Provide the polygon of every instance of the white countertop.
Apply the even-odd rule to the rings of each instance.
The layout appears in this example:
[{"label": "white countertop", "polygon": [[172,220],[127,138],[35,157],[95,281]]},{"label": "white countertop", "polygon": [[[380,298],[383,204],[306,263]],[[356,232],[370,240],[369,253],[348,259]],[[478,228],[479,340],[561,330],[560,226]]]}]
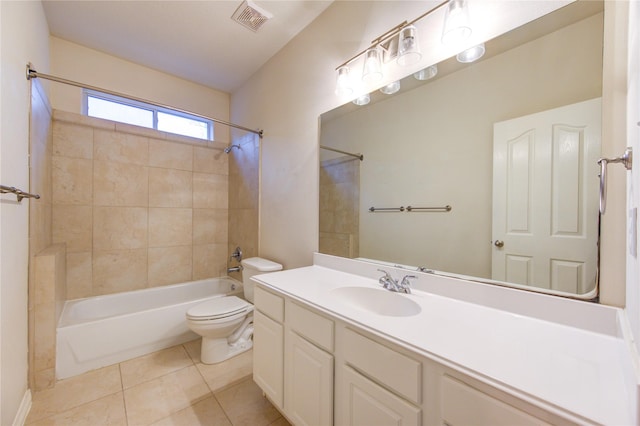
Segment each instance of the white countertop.
[{"label": "white countertop", "polygon": [[[581,423],[585,420],[610,425],[635,425],[635,380],[628,343],[617,326],[621,310],[600,305],[435,276],[421,273],[413,285],[412,295],[397,295],[412,299],[420,305],[422,311],[412,316],[398,317],[378,315],[355,307],[337,297],[330,290],[343,286],[378,288],[376,265],[346,259],[335,261],[330,257],[316,254],[317,265],[256,276],[258,282],[371,331],[424,356],[473,376],[542,408]],[[475,300],[461,300],[447,293],[476,293]],[[507,300],[517,308],[499,309],[500,299]],[[403,272],[387,267],[394,277],[401,277]],[[564,312],[559,316],[557,312],[544,313],[550,307]],[[577,316],[584,316],[584,323]]]}]

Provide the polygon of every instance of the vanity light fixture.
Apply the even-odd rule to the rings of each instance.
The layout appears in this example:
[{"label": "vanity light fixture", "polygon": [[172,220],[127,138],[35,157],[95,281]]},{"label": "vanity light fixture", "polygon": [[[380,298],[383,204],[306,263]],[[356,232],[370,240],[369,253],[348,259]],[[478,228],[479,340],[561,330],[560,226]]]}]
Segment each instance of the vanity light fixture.
[{"label": "vanity light fixture", "polygon": [[400,81],[398,80],[380,88],[380,92],[381,92],[388,95],[396,93],[400,90],[401,86]]},{"label": "vanity light fixture", "polygon": [[374,47],[367,50],[364,55],[364,64],[363,69],[362,80],[366,83],[372,83],[381,80],[383,76],[382,69],[382,55],[381,51],[379,47]]},{"label": "vanity light fixture", "polygon": [[436,64],[434,64],[417,72],[413,74],[414,78],[421,81],[428,80],[436,76],[438,72],[438,69]]},{"label": "vanity light fixture", "polygon": [[[441,40],[443,44],[455,44],[469,37],[471,33],[467,0],[445,0],[410,22],[405,21],[397,25],[372,41],[369,47],[355,55],[337,67],[336,94],[342,97],[352,96],[354,82],[350,81],[349,68],[352,63],[363,56],[364,61],[362,76],[362,81],[366,84],[374,84],[383,79],[383,64],[389,64],[394,59],[398,66],[408,66],[418,63],[422,58],[418,41],[418,28],[413,24],[446,5],[445,18]],[[430,67],[416,74],[416,79],[427,79],[433,77],[438,70]]]},{"label": "vanity light fixture", "polygon": [[445,21],[441,40],[444,45],[454,45],[463,41],[470,36],[472,31],[469,22],[469,15],[467,1],[465,0],[449,0],[445,15]]},{"label": "vanity light fixture", "polygon": [[349,96],[353,94],[353,87],[351,86],[350,75],[350,70],[348,66],[342,66],[337,70],[338,72],[336,84],[336,94],[341,97],[345,97]]},{"label": "vanity light fixture", "polygon": [[370,101],[370,97],[369,92],[358,97],[352,101],[355,105],[362,106],[367,105]]},{"label": "vanity light fixture", "polygon": [[419,62],[422,57],[419,46],[417,36],[417,28],[413,25],[408,25],[401,30],[399,34],[397,60],[398,65],[403,66],[408,66]]},{"label": "vanity light fixture", "polygon": [[456,58],[458,62],[465,63],[470,63],[475,61],[479,59],[483,56],[485,52],[485,48],[484,43],[480,44],[472,47],[461,52],[457,54]]}]

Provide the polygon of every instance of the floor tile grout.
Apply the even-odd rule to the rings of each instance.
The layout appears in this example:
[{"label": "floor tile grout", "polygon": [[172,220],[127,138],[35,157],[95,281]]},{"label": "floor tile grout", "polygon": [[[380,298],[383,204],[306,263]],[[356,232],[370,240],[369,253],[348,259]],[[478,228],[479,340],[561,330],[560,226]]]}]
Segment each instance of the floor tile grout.
[{"label": "floor tile grout", "polygon": [[[222,372],[222,376],[218,376],[218,370],[208,370],[205,368],[199,368],[199,364],[207,365],[197,361],[187,348],[186,344],[176,345],[181,347],[183,353],[186,353],[186,358],[191,362],[185,362],[186,365],[181,367],[176,370],[164,371],[176,359],[183,359],[181,358],[163,358],[162,355],[157,360],[152,357],[148,358],[149,363],[145,365],[146,360],[141,360],[140,368],[146,370],[141,372],[139,378],[144,380],[125,389],[125,369],[123,369],[123,362],[115,364],[112,368],[117,366],[117,373],[114,368],[111,378],[113,389],[120,389],[116,392],[112,392],[98,397],[90,401],[85,401],[81,404],[70,407],[60,412],[47,408],[47,403],[43,401],[42,409],[42,413],[49,412],[54,413],[42,418],[28,422],[27,424],[36,422],[47,424],[61,418],[65,419],[66,424],[73,425],[77,422],[86,421],[87,411],[95,409],[87,407],[83,412],[82,407],[108,397],[114,397],[118,392],[121,393],[117,403],[114,399],[108,405],[108,411],[99,415],[104,416],[105,423],[114,412],[119,417],[123,415],[122,425],[133,426],[138,426],[138,422],[148,424],[163,421],[169,421],[174,416],[181,418],[192,416],[201,416],[202,410],[208,410],[212,409],[206,405],[200,405],[195,412],[193,407],[211,398],[212,404],[214,401],[218,408],[214,408],[217,412],[216,416],[220,416],[220,420],[225,419],[232,426],[234,426],[233,418],[238,416],[237,409],[237,404],[250,403],[256,400],[256,391],[251,389],[251,385],[255,386],[251,380],[251,373],[249,368],[249,373],[241,377],[237,377],[237,373],[247,370],[252,362],[251,357],[242,361],[229,364],[230,370],[234,373],[230,375],[226,375]],[[198,394],[196,398],[191,399],[189,405],[178,409],[179,404],[167,410],[170,414],[160,419],[153,420],[153,416],[149,417],[147,421],[139,421],[145,417],[140,417],[140,413],[147,409],[153,405],[146,405],[147,401],[154,401],[153,394],[146,395],[144,390],[136,396],[131,390],[140,385],[147,384],[153,380],[160,379],[184,370],[191,366],[196,367],[197,377],[192,373],[187,374],[193,378],[198,377],[206,387],[201,389],[202,394]],[[242,386],[249,392],[243,400],[244,390],[242,391],[240,399],[233,401],[233,404],[227,399],[224,406],[220,397],[226,391],[231,389],[237,386]],[[96,387],[95,379],[93,378],[84,382],[80,381],[80,394],[85,393],[84,388]],[[137,415],[129,412],[127,402],[134,404],[138,404],[144,400],[141,412],[136,406]],[[73,396],[65,392],[69,392],[68,388],[61,388],[62,394],[55,397],[70,398],[73,402]],[[271,425],[282,421],[283,417],[279,417],[265,425]],[[194,424],[206,424],[206,419],[197,418]],[[119,386],[115,386],[115,375],[116,373],[119,381]],[[245,421],[240,418],[236,418],[236,425]],[[162,364],[162,359],[169,359],[170,363]],[[101,417],[93,420],[99,426]],[[220,386],[214,390],[212,387],[218,384],[220,381]],[[137,418],[136,424],[131,423],[134,417]],[[266,417],[262,417],[261,424],[266,420]],[[193,350],[196,346],[189,346]],[[144,399],[139,399],[141,394]],[[167,351],[174,348],[166,348]],[[269,410],[275,410],[272,406]],[[147,355],[138,358],[148,357]],[[264,416],[258,413],[255,415]],[[135,363],[133,367],[138,367]],[[129,394],[129,399],[125,393]],[[72,416],[73,409],[75,411]]]}]

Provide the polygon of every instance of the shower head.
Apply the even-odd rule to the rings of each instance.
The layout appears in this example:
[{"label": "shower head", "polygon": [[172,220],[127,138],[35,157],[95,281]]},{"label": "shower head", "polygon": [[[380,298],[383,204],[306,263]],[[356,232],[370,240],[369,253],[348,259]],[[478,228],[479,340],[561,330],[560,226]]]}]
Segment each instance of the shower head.
[{"label": "shower head", "polygon": [[227,146],[224,150],[225,153],[228,154],[229,154],[234,147],[238,149],[240,149],[240,146],[236,144],[234,144]]}]

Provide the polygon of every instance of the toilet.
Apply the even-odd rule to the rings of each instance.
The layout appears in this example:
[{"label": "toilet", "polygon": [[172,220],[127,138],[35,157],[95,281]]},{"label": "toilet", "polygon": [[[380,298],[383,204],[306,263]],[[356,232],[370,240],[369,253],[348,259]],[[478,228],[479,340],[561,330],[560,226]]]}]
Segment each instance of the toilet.
[{"label": "toilet", "polygon": [[226,296],[213,298],[190,308],[186,314],[187,324],[192,331],[202,336],[201,357],[201,362],[205,364],[213,364],[221,362],[248,350],[252,347],[253,323],[253,308],[254,282],[250,279],[253,275],[281,270],[283,265],[258,257],[253,257],[241,261],[242,269],[242,280],[245,299],[234,296]]}]

